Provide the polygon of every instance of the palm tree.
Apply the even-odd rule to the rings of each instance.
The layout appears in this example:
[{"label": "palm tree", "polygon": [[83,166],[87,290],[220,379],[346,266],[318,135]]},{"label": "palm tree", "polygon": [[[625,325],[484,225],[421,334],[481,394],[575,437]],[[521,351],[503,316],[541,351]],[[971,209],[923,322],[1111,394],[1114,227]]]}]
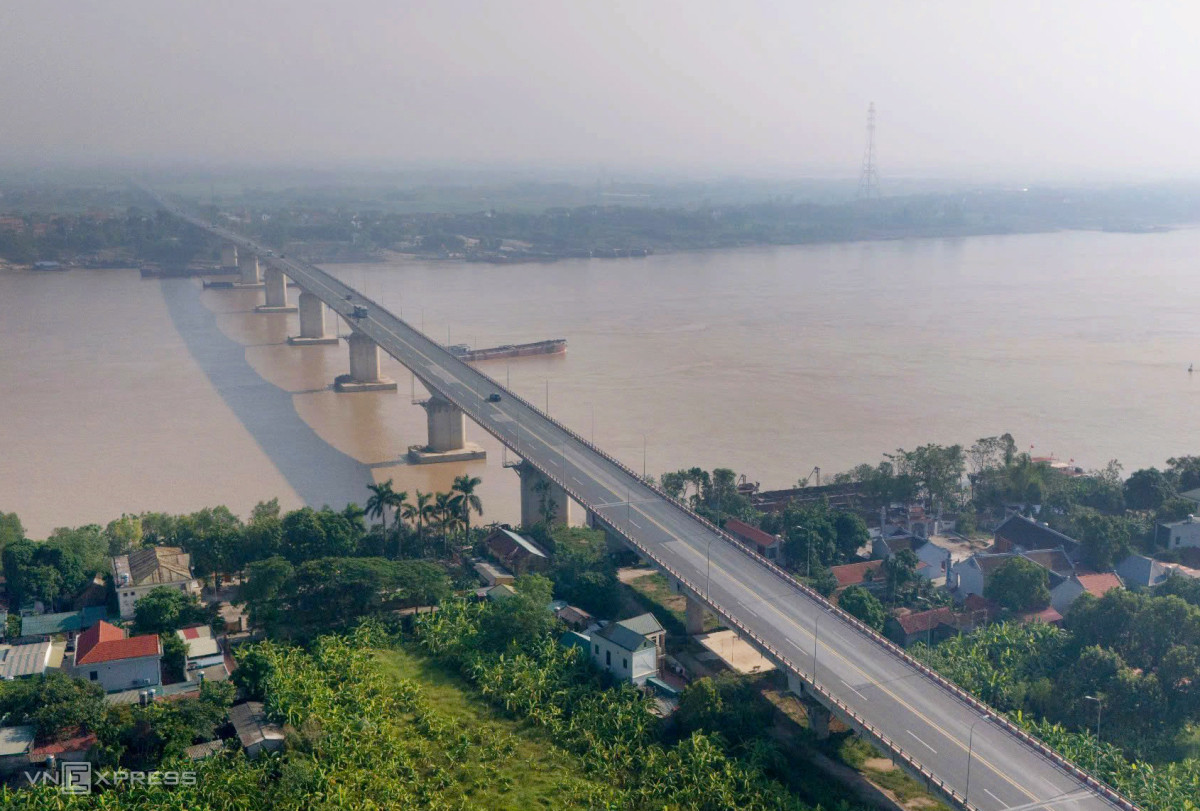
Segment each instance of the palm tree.
[{"label": "palm tree", "polygon": [[373,518],[380,518],[386,534],[386,521],[387,509],[394,504],[396,494],[392,487],[393,480],[389,479],[381,484],[372,484],[367,486],[371,494],[366,503],[366,514]]},{"label": "palm tree", "polygon": [[449,556],[449,536],[452,521],[461,513],[461,496],[449,492],[436,494],[434,507],[438,520],[439,528],[443,537],[445,555]]},{"label": "palm tree", "polygon": [[417,490],[415,494],[416,502],[407,504],[403,509],[403,517],[412,521],[416,527],[419,544],[423,551],[423,527],[427,519],[431,518],[433,514],[433,508],[430,502],[432,494]]},{"label": "palm tree", "polygon": [[452,491],[461,494],[462,506],[461,516],[465,529],[464,533],[469,543],[470,537],[470,514],[473,509],[478,515],[482,516],[482,506],[480,498],[474,492],[476,487],[482,483],[480,478],[464,474],[455,478],[452,487]]}]

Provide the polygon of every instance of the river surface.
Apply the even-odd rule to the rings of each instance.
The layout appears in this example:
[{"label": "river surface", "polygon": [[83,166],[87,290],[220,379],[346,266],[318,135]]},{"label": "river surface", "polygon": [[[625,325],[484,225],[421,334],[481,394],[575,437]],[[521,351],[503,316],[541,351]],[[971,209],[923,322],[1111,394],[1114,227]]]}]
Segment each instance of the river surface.
[{"label": "river surface", "polygon": [[[818,465],[826,476],[898,448],[930,442],[969,444],[979,437],[1011,431],[1021,447],[1093,468],[1118,457],[1129,471],[1199,450],[1200,375],[1185,371],[1200,355],[1200,229],[1163,234],[1066,233],[770,248],[511,266],[405,261],[328,268],[439,341],[485,346],[560,337],[568,340],[567,355],[486,362],[480,367],[587,436],[635,468],[654,474],[692,465],[730,467],[769,488],[788,487]],[[255,315],[261,291],[203,289],[197,280],[142,280],[135,271],[71,271],[64,273],[0,272],[0,511],[17,511],[31,537],[44,537],[53,527],[111,520],[124,512],[187,511],[222,503],[244,516],[258,500],[278,497],[285,507],[366,501],[366,483],[393,478],[399,490],[444,490],[462,472],[480,476],[485,521],[518,519],[517,482],[498,443],[469,423],[468,436],[488,449],[487,461],[431,466],[405,465],[406,448],[425,441],[424,411],[411,403],[411,375],[386,357],[383,371],[399,382],[399,392],[335,394],[329,384],[349,367],[346,346],[290,347],[285,336],[299,333],[295,315]]]}]

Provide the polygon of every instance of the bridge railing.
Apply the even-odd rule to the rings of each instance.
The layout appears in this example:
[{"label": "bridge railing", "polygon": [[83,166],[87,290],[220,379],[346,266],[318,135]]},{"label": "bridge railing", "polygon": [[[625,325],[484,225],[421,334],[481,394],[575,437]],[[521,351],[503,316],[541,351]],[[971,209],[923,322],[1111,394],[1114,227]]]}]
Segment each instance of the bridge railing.
[{"label": "bridge railing", "polygon": [[[483,371],[470,366],[406,322],[388,312],[390,316],[428,344],[451,365],[456,365],[503,391],[534,413],[552,424],[575,442],[595,453],[671,505],[716,534],[816,603],[818,607],[834,614],[886,650],[926,676],[976,711],[990,719],[1066,773],[1096,791],[1123,811],[1142,811],[1139,807],[1106,783],[1068,759],[994,709],[912,656],[906,651],[834,604],[786,571],[661,489],[657,484],[646,481],[624,463],[581,436],[516,393],[501,385]],[[941,780],[920,766],[917,761],[816,683],[813,674],[813,688],[884,745],[935,785],[950,790]],[[725,610],[713,605],[713,609],[776,659],[803,677],[802,672]],[[614,526],[615,530],[699,596],[699,591],[626,533]],[[301,260],[287,260],[348,290],[353,289],[321,269]],[[558,481],[550,471],[542,471],[543,475],[555,482],[582,505],[587,503],[564,481]],[[476,409],[441,391],[441,394],[466,413],[474,413]],[[375,302],[358,291],[353,291],[362,299],[387,312]],[[503,443],[505,439],[481,422],[482,426]],[[211,226],[194,223],[211,231]]]},{"label": "bridge railing", "polygon": [[[1034,750],[1058,768],[1097,792],[1124,811],[1142,811],[1139,807],[1106,783],[1068,759],[994,709],[920,661],[903,649],[830,601],[745,543],[716,525],[664,491],[655,483],[648,482],[621,461],[583,437],[518,394],[501,385],[484,372],[463,362],[435,341],[400,319],[395,318],[413,333],[428,342],[443,359],[459,365],[472,374],[501,390],[541,418],[549,422],[577,443],[603,458],[675,508],[766,568],[779,578],[826,610],[864,634],[890,654],[900,659]],[[857,724],[867,730],[935,785],[950,791],[944,782],[920,766],[914,758],[814,682],[814,687]],[[714,606],[714,610],[800,676],[802,672],[781,654],[759,638],[728,612]],[[680,582],[688,583],[650,551],[615,526],[613,528]],[[579,503],[587,504],[565,480],[560,480],[551,472],[543,470],[541,474],[554,481]],[[456,406],[470,414],[475,409],[456,402]],[[503,443],[505,438],[483,426]],[[698,590],[689,584],[689,588],[698,594]]]}]

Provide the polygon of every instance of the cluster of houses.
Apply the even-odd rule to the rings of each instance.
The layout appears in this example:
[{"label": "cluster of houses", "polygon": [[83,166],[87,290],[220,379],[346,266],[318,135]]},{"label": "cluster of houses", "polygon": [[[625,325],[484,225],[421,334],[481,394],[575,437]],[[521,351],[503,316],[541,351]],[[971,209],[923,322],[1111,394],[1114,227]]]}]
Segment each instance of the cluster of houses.
[{"label": "cluster of houses", "polygon": [[[1020,620],[1060,624],[1071,605],[1085,593],[1099,597],[1115,588],[1153,589],[1173,572],[1186,577],[1200,577],[1200,570],[1135,554],[1120,561],[1113,572],[1093,572],[1082,563],[1082,544],[1034,519],[1013,513],[995,528],[992,547],[955,560],[952,549],[936,544],[930,537],[946,528],[911,513],[907,524],[885,524],[872,538],[873,560],[833,567],[838,593],[856,584],[883,596],[887,581],[882,570],[883,561],[906,549],[917,556],[917,574],[948,590],[956,604],[922,611],[901,610],[888,619],[885,633],[905,646],[920,641],[933,644],[951,635],[966,633],[998,616],[1000,607],[984,597],[991,576],[1007,561],[1019,557],[1046,570],[1051,599],[1049,607],[1021,615]],[[1159,526],[1170,548],[1200,547],[1200,523],[1192,518]]]},{"label": "cluster of houses", "polygon": [[[103,578],[98,578],[75,597],[73,611],[54,613],[38,613],[38,606],[30,606],[21,611],[20,629],[8,644],[0,645],[0,678],[9,679],[40,675],[52,670],[60,670],[98,684],[110,693],[161,688],[161,642],[156,635],[127,636],[124,630],[108,621],[107,596]],[[153,589],[162,586],[179,589],[187,594],[200,594],[200,585],[191,575],[189,555],[175,547],[154,547],[113,558],[112,569],[120,620],[131,620],[134,615],[134,604]],[[189,652],[189,670],[208,666],[192,660]]]},{"label": "cluster of houses", "polygon": [[[579,647],[599,667],[613,674],[618,680],[652,688],[661,695],[674,696],[678,691],[664,679],[665,642],[666,632],[654,615],[649,613],[618,621],[599,620],[586,611],[556,599],[547,606],[570,629],[559,639],[563,645]],[[490,559],[473,561],[472,565],[485,585],[477,591],[477,597],[493,601],[501,600],[516,594],[512,584],[517,576],[528,573],[546,571],[551,557],[535,541],[504,525],[494,529],[483,541]]]}]

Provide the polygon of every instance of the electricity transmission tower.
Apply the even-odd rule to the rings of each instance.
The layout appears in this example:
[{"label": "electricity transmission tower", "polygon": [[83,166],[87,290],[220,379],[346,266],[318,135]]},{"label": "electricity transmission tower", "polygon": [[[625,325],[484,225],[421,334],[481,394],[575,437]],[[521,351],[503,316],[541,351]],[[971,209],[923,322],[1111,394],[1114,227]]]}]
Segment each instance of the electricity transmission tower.
[{"label": "electricity transmission tower", "polygon": [[868,109],[867,128],[867,144],[863,160],[858,190],[858,198],[880,198],[879,180],[875,157],[875,104],[871,102]]}]

